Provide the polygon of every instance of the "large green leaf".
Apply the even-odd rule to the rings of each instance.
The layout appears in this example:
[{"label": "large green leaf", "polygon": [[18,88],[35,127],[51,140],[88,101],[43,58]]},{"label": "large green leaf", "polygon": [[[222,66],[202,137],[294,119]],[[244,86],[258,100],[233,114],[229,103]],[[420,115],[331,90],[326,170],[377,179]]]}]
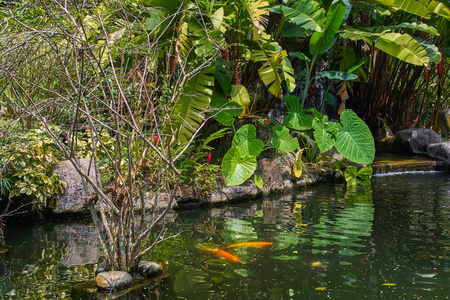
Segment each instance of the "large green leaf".
[{"label": "large green leaf", "polygon": [[426,51],[429,58],[430,58],[430,62],[439,63],[441,60],[441,54],[439,50],[434,44],[430,44],[430,42],[428,42],[418,37],[413,37]]},{"label": "large green leaf", "polygon": [[322,71],[324,72],[319,72],[319,74],[321,77],[325,77],[331,80],[344,80],[342,81],[354,80],[358,78],[358,76],[354,74],[349,73],[340,71]]},{"label": "large green leaf", "polygon": [[299,99],[295,96],[287,96],[282,99],[285,101],[289,108],[288,112],[283,122],[283,125],[293,129],[300,130],[311,130],[313,121],[313,116],[304,113],[302,106],[299,101]]},{"label": "large green leaf", "polygon": [[295,79],[293,77],[293,70],[290,62],[287,58],[287,54],[285,50],[278,52],[271,52],[263,50],[253,50],[252,53],[252,60],[256,62],[264,62],[263,66],[257,70],[260,76],[265,85],[269,87],[269,91],[276,97],[281,97],[282,93],[282,82],[285,81],[287,85],[289,92],[292,92],[296,87],[295,83]]},{"label": "large green leaf", "polygon": [[373,137],[367,125],[351,110],[345,110],[341,115],[341,119],[342,127],[337,135],[335,144],[336,150],[346,158],[354,162],[364,164],[368,164],[372,163],[375,155],[375,146]]},{"label": "large green leaf", "polygon": [[382,32],[390,30],[408,29],[415,30],[439,36],[439,34],[437,30],[433,27],[421,22],[417,23],[418,22],[407,23],[409,22],[405,22],[400,24],[391,26],[385,26],[369,27],[365,27],[364,30],[370,32]]},{"label": "large green leaf", "polygon": [[291,138],[290,132],[288,128],[287,128],[283,126],[277,125],[273,127],[273,130],[274,136],[271,141],[272,145],[277,149],[281,151],[287,152],[291,152],[299,148],[299,143],[297,138]]},{"label": "large green leaf", "polygon": [[188,140],[197,129],[204,118],[204,112],[209,108],[214,85],[214,77],[201,73],[199,73],[188,82],[183,90],[183,94],[178,100],[172,114],[172,127],[175,132],[176,130],[177,142],[182,142]]},{"label": "large green leaf", "polygon": [[322,53],[326,51],[334,44],[335,40],[335,36],[337,33],[341,24],[345,17],[347,8],[341,1],[334,1],[331,5],[327,14],[326,19],[327,21],[324,30],[321,32],[316,32],[311,36],[309,48],[311,54],[316,55]]},{"label": "large green leaf", "polygon": [[232,85],[231,88],[231,100],[241,105],[242,108],[247,108],[250,103],[250,98],[247,90],[244,86],[240,85]]},{"label": "large green leaf", "polygon": [[231,126],[234,122],[236,117],[242,114],[243,110],[241,106],[237,103],[233,101],[230,101],[224,98],[213,98],[210,105],[212,110],[211,114],[215,120],[219,122],[225,126]]},{"label": "large green leaf", "polygon": [[324,116],[322,121],[316,118],[313,124],[314,133],[313,131],[314,139],[321,152],[325,152],[332,149],[335,143],[335,140],[339,130],[338,124],[334,122],[329,123],[327,116]]},{"label": "large green leaf", "polygon": [[409,34],[391,33],[382,34],[376,41],[374,46],[390,55],[411,64],[422,66],[428,66],[429,60],[430,60],[425,49],[413,38]]},{"label": "large green leaf", "polygon": [[233,138],[232,145],[240,148],[244,156],[252,155],[256,157],[261,153],[264,147],[264,142],[256,138],[256,128],[253,124],[248,124],[241,127],[236,133]]},{"label": "large green leaf", "polygon": [[257,162],[255,156],[243,156],[242,152],[240,148],[236,146],[232,146],[229,150],[225,155],[222,161],[222,173],[225,179],[227,186],[239,185],[245,182],[254,172],[257,168]]},{"label": "large green leaf", "polygon": [[325,15],[325,11],[318,2],[311,0],[306,0],[304,1],[298,1],[294,7],[282,6],[276,6],[270,10],[273,12],[283,14],[287,22],[289,22],[296,25],[297,29],[297,36],[303,36],[305,32],[321,32],[326,22]]}]

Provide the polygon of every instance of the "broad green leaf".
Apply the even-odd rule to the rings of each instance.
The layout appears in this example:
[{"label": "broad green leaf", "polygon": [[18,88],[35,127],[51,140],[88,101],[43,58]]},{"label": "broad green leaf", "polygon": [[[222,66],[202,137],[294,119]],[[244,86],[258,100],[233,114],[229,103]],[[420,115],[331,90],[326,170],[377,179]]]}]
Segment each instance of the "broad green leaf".
[{"label": "broad green leaf", "polygon": [[232,146],[236,146],[240,148],[244,156],[252,155],[256,157],[261,153],[264,147],[264,142],[256,138],[256,128],[253,124],[248,124],[243,126],[238,130],[233,138]]},{"label": "broad green leaf", "polygon": [[326,18],[327,21],[324,30],[321,32],[316,32],[311,36],[309,48],[311,54],[316,55],[322,53],[326,51],[332,46],[335,41],[335,37],[344,18],[346,13],[346,6],[340,1],[334,1],[331,5],[327,13]]},{"label": "broad green leaf", "polygon": [[335,144],[336,150],[346,158],[354,162],[362,164],[368,164],[372,163],[375,155],[375,146],[373,137],[367,125],[351,110],[345,110],[341,115],[341,119],[342,127],[337,135]]},{"label": "broad green leaf", "polygon": [[318,2],[310,0],[303,1],[297,1],[296,6],[292,8],[287,6],[276,6],[270,11],[282,14],[285,17],[286,21],[296,25],[303,30],[308,31],[320,32],[322,31],[326,21],[325,16],[325,11]]},{"label": "broad green leaf", "polygon": [[321,77],[325,77],[331,80],[344,80],[342,81],[354,80],[358,78],[358,76],[350,73],[339,71],[322,71],[324,72],[319,72],[319,74]]},{"label": "broad green leaf", "polygon": [[267,1],[259,0],[247,0],[241,2],[246,9],[254,26],[253,35],[253,40],[258,40],[263,33],[264,29],[262,26],[266,21],[268,17],[269,12],[266,7],[270,6]]},{"label": "broad green leaf", "polygon": [[183,89],[183,93],[176,103],[172,116],[173,125],[172,126],[173,130],[176,131],[177,138],[177,142],[181,143],[182,142],[188,140],[197,129],[204,118],[204,112],[209,108],[214,85],[214,77],[207,75],[203,73],[199,73],[190,80]]},{"label": "broad green leaf", "polygon": [[336,100],[335,96],[332,94],[325,92],[323,93],[325,104],[332,106],[338,106],[339,104]]},{"label": "broad green leaf", "polygon": [[372,167],[362,167],[357,173],[358,182],[359,184],[363,184],[365,185],[370,184],[370,182],[372,177],[373,171]]},{"label": "broad green leaf", "polygon": [[408,29],[415,30],[423,32],[432,34],[438,36],[440,35],[436,29],[432,26],[430,26],[424,23],[418,22],[420,23],[414,22],[410,23],[406,22],[400,24],[391,26],[385,26],[369,27],[365,27],[364,30],[370,32],[382,32],[390,30]]},{"label": "broad green leaf", "polygon": [[302,106],[299,101],[299,99],[295,96],[287,96],[282,99],[287,103],[289,108],[288,112],[283,122],[283,126],[285,126],[297,130],[311,130],[313,121],[313,116],[304,113]]},{"label": "broad green leaf", "polygon": [[406,34],[394,33],[385,33],[380,36],[375,42],[375,46],[382,51],[383,51],[392,56],[411,64],[422,66],[428,66],[430,60],[425,49],[414,39],[410,35]]},{"label": "broad green leaf", "polygon": [[254,177],[254,181],[256,185],[259,189],[262,189],[263,185],[264,184],[261,176],[255,175]]},{"label": "broad green leaf", "polygon": [[304,61],[308,61],[308,62],[312,60],[304,54],[300,52],[289,52],[289,56],[292,57],[294,57]]},{"label": "broad green leaf", "polygon": [[[269,58],[269,53],[262,50],[253,50],[252,53],[252,59],[255,61],[260,61],[265,64],[257,71],[265,85],[269,87],[269,91],[276,97],[281,97],[282,93],[282,82],[285,81],[289,92],[292,92],[296,87],[295,83],[295,79],[293,77],[293,70],[290,62],[287,58],[287,54],[285,50],[278,52],[273,52]],[[268,59],[264,61],[260,58],[265,57]]]},{"label": "broad green leaf", "polygon": [[245,182],[254,172],[257,168],[256,156],[243,156],[240,148],[236,146],[232,146],[225,155],[222,162],[222,173],[225,179],[227,186],[239,185]]},{"label": "broad green leaf", "polygon": [[228,96],[231,95],[231,91],[232,89],[231,84],[233,77],[234,72],[225,67],[228,65],[232,65],[235,63],[231,63],[226,61],[222,58],[217,56],[216,60],[215,69],[215,78],[222,88],[223,92]]},{"label": "broad green leaf", "polygon": [[444,19],[450,20],[450,12],[449,8],[444,5],[443,3],[436,1],[431,1],[421,0],[424,1],[426,3],[428,3],[427,8],[429,12],[440,16],[446,18]]},{"label": "broad green leaf", "polygon": [[426,51],[429,58],[430,58],[430,62],[439,63],[441,60],[441,54],[439,50],[434,44],[430,44],[430,43],[418,37],[413,37]]},{"label": "broad green leaf", "polygon": [[249,95],[247,90],[244,86],[240,85],[232,85],[231,88],[231,97],[232,101],[233,101],[240,104],[242,108],[246,108],[250,104],[250,100]]},{"label": "broad green leaf", "polygon": [[351,165],[347,167],[344,173],[344,177],[347,183],[347,186],[356,186],[357,184],[357,178],[356,180],[357,172],[357,168]]},{"label": "broad green leaf", "polygon": [[304,150],[305,149],[302,149],[296,153],[295,159],[293,167],[293,174],[295,178],[300,178],[302,174],[302,157]]},{"label": "broad green leaf", "polygon": [[229,126],[233,124],[235,120],[235,118],[242,114],[243,110],[241,106],[237,103],[233,101],[230,101],[224,98],[213,98],[210,105],[212,109],[211,114],[215,120],[219,122],[225,126]]},{"label": "broad green leaf", "polygon": [[364,40],[367,44],[372,45],[374,39],[381,35],[380,33],[375,33],[353,28],[350,26],[344,26],[344,29],[339,32],[339,36],[344,39],[348,39],[354,41]]},{"label": "broad green leaf", "polygon": [[299,143],[297,138],[291,138],[290,132],[288,128],[287,128],[283,126],[277,125],[272,128],[274,129],[273,130],[274,136],[271,141],[272,145],[277,149],[281,151],[287,152],[291,152],[295,150],[299,147]]},{"label": "broad green leaf", "polygon": [[223,23],[224,13],[224,9],[225,8],[221,7],[215,11],[212,15],[211,18],[211,22],[213,26],[214,29],[219,30],[221,29],[222,21]]},{"label": "broad green leaf", "polygon": [[325,124],[321,122],[314,121],[313,124],[314,133],[313,131],[314,139],[321,152],[325,152],[329,150],[331,150],[334,145],[334,140],[332,135],[327,132],[326,128],[326,124]]}]

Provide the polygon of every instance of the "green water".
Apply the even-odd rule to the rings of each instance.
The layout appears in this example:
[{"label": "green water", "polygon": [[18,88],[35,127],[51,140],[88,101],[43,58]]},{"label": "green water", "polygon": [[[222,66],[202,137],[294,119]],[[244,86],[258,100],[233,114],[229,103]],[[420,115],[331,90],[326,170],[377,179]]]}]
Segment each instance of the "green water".
[{"label": "green water", "polygon": [[[362,299],[448,299],[450,294],[450,176],[447,172],[374,177],[370,188],[347,190],[344,185],[324,185],[310,188],[293,195],[193,211],[183,211],[171,216],[170,232],[178,235],[165,243],[147,258],[163,263],[169,276],[153,289],[142,289],[119,299]],[[74,220],[69,222],[36,226],[30,229],[7,226],[6,240],[12,247],[9,253],[0,256],[0,299],[72,299],[72,285],[93,277],[94,265],[101,257],[94,230],[88,220]],[[272,241],[274,246],[255,248],[235,248],[228,251],[239,258],[239,262],[226,261],[204,250],[201,246],[216,247],[250,241]]]}]

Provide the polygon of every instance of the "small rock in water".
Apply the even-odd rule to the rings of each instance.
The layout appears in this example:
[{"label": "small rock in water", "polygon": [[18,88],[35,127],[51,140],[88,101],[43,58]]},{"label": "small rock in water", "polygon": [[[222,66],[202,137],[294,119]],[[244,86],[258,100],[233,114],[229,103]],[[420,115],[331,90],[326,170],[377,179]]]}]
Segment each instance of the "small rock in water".
[{"label": "small rock in water", "polygon": [[97,267],[95,271],[95,275],[97,275],[102,272],[107,272],[111,270],[111,267],[106,263],[108,262],[104,262],[100,263]]},{"label": "small rock in water", "polygon": [[133,280],[132,276],[128,273],[123,271],[111,271],[107,272],[102,272],[98,274],[95,278],[95,280],[97,287],[103,290],[110,291],[117,291],[125,289],[129,287],[133,284]]},{"label": "small rock in water", "polygon": [[147,278],[155,277],[161,275],[162,275],[163,271],[162,267],[157,263],[153,262],[145,261],[140,261],[138,265],[139,273],[142,277]]}]

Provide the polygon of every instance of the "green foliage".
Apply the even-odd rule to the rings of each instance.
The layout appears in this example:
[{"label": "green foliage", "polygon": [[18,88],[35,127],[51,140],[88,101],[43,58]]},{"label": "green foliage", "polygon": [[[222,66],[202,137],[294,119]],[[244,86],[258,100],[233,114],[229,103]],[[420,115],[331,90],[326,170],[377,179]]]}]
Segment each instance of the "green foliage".
[{"label": "green foliage", "polygon": [[248,155],[244,156],[242,150],[237,146],[232,146],[225,155],[222,162],[222,173],[225,179],[227,186],[239,185],[245,182],[254,172],[257,168],[256,156]]},{"label": "green foliage", "polygon": [[302,105],[299,102],[297,97],[293,96],[287,96],[282,99],[285,101],[289,108],[288,112],[283,122],[284,126],[297,130],[308,130],[312,127],[313,118],[312,116],[304,113]]},{"label": "green foliage", "polygon": [[42,129],[37,129],[23,133],[19,133],[9,140],[4,147],[0,157],[1,165],[5,166],[4,171],[3,178],[7,177],[7,186],[4,184],[5,188],[9,187],[9,197],[21,196],[28,196],[37,201],[39,206],[45,206],[48,199],[53,195],[64,191],[65,185],[58,175],[51,175],[51,167],[61,159],[61,155],[58,150],[53,140]]},{"label": "green foliage", "polygon": [[242,152],[243,156],[258,156],[264,148],[264,142],[256,138],[256,129],[254,125],[248,124],[241,127],[235,134],[233,138],[232,145],[238,147]]},{"label": "green foliage", "polygon": [[371,178],[373,173],[373,169],[370,167],[364,167],[359,170],[359,171],[353,166],[348,166],[345,171],[344,176],[348,187],[352,186],[361,185],[370,185]]},{"label": "green foliage", "polygon": [[299,146],[299,143],[297,138],[291,138],[290,134],[289,129],[283,126],[278,125],[273,127],[273,130],[274,136],[271,141],[272,145],[277,149],[281,151],[288,152],[292,152],[296,150]]},{"label": "green foliage", "polygon": [[345,110],[341,115],[341,120],[342,126],[337,134],[335,146],[338,152],[339,152],[345,157],[357,163],[366,164],[372,163],[375,156],[375,146],[373,137],[367,125],[351,110]]}]

